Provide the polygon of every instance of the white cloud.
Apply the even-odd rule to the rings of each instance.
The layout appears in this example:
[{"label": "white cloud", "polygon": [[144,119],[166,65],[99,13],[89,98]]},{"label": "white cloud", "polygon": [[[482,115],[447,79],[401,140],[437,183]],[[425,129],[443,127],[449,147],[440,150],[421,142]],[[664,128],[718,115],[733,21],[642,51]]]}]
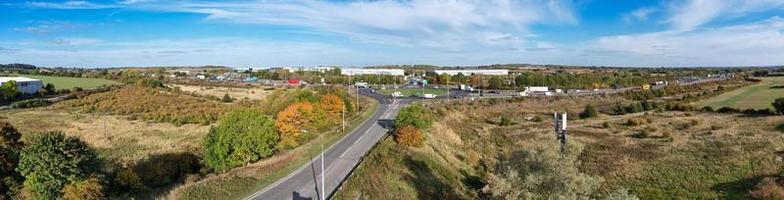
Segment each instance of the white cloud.
[{"label": "white cloud", "polygon": [[118,7],[117,5],[92,3],[87,1],[70,0],[61,3],[49,2],[37,2],[39,1],[28,2],[27,5],[34,7],[40,8],[57,9],[99,9],[114,8]]},{"label": "white cloud", "polygon": [[718,19],[727,19],[741,17],[749,14],[754,13],[772,10],[777,10],[784,9],[784,0],[682,0],[671,3],[668,7],[668,11],[670,15],[665,22],[671,25],[673,29],[680,30],[690,30]]},{"label": "white cloud", "polygon": [[646,21],[649,17],[652,14],[659,11],[659,9],[651,7],[643,7],[645,8],[640,8],[628,13],[624,14],[623,13],[623,17],[624,21],[630,22],[635,21]]},{"label": "white cloud", "polygon": [[535,24],[576,24],[578,20],[575,16],[570,1],[538,0],[519,1],[515,0],[489,0],[485,1],[465,0],[393,0],[334,2],[310,0],[276,1],[226,1],[222,2],[202,1],[159,1],[152,4],[150,0],[125,0],[112,4],[99,4],[82,1],[71,1],[64,3],[46,3],[34,2],[30,4],[39,7],[69,9],[96,9],[118,7],[165,12],[186,12],[204,14],[206,20],[240,23],[294,26],[298,26],[317,31],[341,35],[357,41],[390,45],[434,48],[449,51],[460,51],[469,48],[521,48],[533,43],[528,36],[533,35],[529,27]]},{"label": "white cloud", "polygon": [[15,27],[10,30],[37,34],[45,34],[59,31],[75,29],[84,27],[87,25],[72,23],[68,21],[57,21],[46,20],[42,21],[32,21],[30,22],[32,25],[25,27]]},{"label": "white cloud", "polygon": [[[772,65],[784,63],[784,59],[781,55],[784,50],[784,19],[776,16],[763,21],[747,24],[736,25],[717,28],[706,28],[689,31],[682,31],[674,30],[650,33],[612,36],[603,37],[589,44],[585,49],[593,49],[587,53],[588,56],[605,57],[610,56],[618,62],[627,62],[654,65],[684,65],[691,66],[710,65],[717,66],[740,65]],[[637,60],[632,61],[626,59]]]}]

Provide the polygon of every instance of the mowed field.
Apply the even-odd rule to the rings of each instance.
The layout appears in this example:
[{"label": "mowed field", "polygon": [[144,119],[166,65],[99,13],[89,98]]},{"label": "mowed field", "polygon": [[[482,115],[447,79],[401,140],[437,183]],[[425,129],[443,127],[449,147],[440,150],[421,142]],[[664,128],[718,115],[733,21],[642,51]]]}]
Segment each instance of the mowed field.
[{"label": "mowed field", "polygon": [[784,97],[784,88],[772,88],[775,86],[784,86],[784,77],[766,77],[760,78],[762,82],[722,94],[702,102],[698,103],[699,107],[709,106],[715,109],[723,107],[729,107],[741,109],[745,109],[750,108],[757,109],[772,108],[771,103],[774,99]]},{"label": "mowed field", "polygon": [[24,77],[42,80],[45,83],[50,83],[54,85],[58,89],[72,89],[78,87],[85,89],[96,88],[105,85],[116,85],[121,83],[115,81],[97,78],[88,78],[66,77],[49,76],[35,75],[21,75]]}]

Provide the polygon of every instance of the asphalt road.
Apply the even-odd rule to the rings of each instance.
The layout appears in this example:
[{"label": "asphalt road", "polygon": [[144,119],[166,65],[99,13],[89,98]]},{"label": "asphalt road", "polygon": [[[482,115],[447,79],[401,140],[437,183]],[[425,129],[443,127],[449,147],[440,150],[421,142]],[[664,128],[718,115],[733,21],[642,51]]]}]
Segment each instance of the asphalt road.
[{"label": "asphalt road", "polygon": [[[324,162],[325,169],[324,175],[326,196],[330,197],[335,191],[343,180],[347,178],[353,169],[378,141],[383,138],[391,128],[393,120],[400,108],[419,99],[409,98],[391,99],[386,96],[373,93],[368,89],[362,89],[359,93],[373,98],[379,101],[378,109],[364,122],[326,150]],[[321,157],[316,154],[313,159],[303,166],[280,180],[246,198],[246,199],[310,199],[316,200],[321,199],[322,190]]]}]

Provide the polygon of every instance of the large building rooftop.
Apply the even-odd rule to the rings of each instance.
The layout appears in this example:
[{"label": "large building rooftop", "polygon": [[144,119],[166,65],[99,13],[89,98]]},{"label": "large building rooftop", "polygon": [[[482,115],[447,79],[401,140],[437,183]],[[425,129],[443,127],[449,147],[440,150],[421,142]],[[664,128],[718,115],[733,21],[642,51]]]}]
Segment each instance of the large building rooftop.
[{"label": "large building rooftop", "polygon": [[37,81],[41,81],[37,79],[28,78],[24,77],[0,77],[0,83],[2,83],[7,82],[12,80],[18,82],[26,82]]}]

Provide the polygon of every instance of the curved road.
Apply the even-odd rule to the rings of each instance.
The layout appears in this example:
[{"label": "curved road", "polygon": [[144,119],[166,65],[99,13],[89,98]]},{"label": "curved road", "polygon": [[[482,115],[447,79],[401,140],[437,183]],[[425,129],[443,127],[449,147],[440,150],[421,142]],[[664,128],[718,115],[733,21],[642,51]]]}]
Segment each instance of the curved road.
[{"label": "curved road", "polygon": [[[381,139],[385,136],[391,128],[393,120],[400,108],[419,99],[412,98],[391,99],[387,96],[371,93],[369,89],[360,89],[361,94],[376,99],[379,103],[378,109],[364,122],[326,150],[324,156],[326,191],[327,199],[331,196],[341,183],[359,163],[364,155]],[[321,199],[322,188],[321,159],[319,155],[294,172],[244,199],[311,199],[316,200]]]}]

